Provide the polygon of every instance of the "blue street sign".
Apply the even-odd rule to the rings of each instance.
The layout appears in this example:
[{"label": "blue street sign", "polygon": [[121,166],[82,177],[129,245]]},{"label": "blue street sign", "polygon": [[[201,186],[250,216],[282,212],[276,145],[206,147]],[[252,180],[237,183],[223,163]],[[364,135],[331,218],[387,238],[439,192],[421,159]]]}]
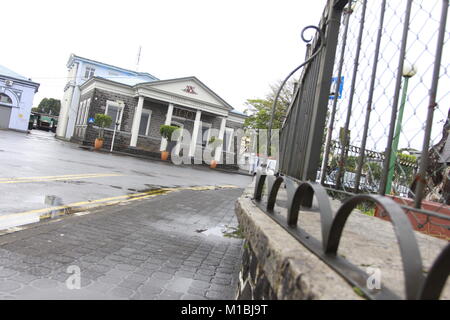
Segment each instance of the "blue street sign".
[{"label": "blue street sign", "polygon": [[[331,85],[331,89],[329,99],[332,100],[333,100],[337,90],[336,91],[337,81],[337,77],[333,77],[332,80]],[[338,92],[338,99],[340,99],[342,98],[342,94],[344,82],[344,76],[341,76],[340,86]]]},{"label": "blue street sign", "polygon": [[92,117],[88,119],[88,123],[94,123],[94,118]]}]

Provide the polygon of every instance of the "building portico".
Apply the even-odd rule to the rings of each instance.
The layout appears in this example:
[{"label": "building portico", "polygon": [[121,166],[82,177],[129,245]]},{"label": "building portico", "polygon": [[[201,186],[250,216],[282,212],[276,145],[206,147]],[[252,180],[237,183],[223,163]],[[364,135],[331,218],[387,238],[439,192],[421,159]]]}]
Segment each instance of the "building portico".
[{"label": "building portico", "polygon": [[[194,157],[207,143],[212,136],[226,142],[231,141],[229,135],[236,129],[242,127],[245,116],[237,112],[226,102],[195,77],[155,81],[129,86],[102,78],[93,77],[80,87],[81,91],[80,106],[73,140],[86,145],[91,144],[95,138],[97,129],[87,120],[94,117],[96,113],[104,113],[109,115],[113,118],[113,122],[117,123],[114,149],[132,153],[140,153],[144,152],[157,153],[166,148],[167,142],[159,133],[160,126],[164,124],[181,127],[189,132],[191,139],[189,145],[183,145],[184,152],[188,152],[188,157]],[[231,143],[226,143],[216,149],[216,161],[221,157],[221,151],[230,152]],[[105,146],[111,143],[109,138],[114,130],[114,125],[105,131]]]}]

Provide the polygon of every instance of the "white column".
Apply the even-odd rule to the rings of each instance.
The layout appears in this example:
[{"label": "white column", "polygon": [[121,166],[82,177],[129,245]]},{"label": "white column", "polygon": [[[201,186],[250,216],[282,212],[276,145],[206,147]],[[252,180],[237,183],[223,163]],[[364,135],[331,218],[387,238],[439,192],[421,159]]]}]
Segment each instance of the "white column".
[{"label": "white column", "polygon": [[224,132],[225,132],[226,119],[227,118],[223,117],[221,122],[218,139],[222,140],[222,144],[220,146],[216,148],[215,155],[215,160],[218,161],[219,161],[222,155],[223,145]]},{"label": "white column", "polygon": [[[165,125],[170,125],[171,123],[172,116],[173,112],[174,105],[171,103],[169,103],[168,108],[167,115],[166,113]],[[161,146],[160,151],[164,151],[166,149],[167,143],[167,139],[163,138],[162,138],[161,142]]]},{"label": "white column", "polygon": [[201,122],[200,120],[201,118],[201,111],[199,110],[197,110],[195,120],[192,135],[191,139],[192,138],[189,152],[189,156],[192,157],[196,154],[195,153],[197,142],[198,134]]},{"label": "white column", "polygon": [[68,117],[70,106],[72,102],[73,92],[74,87],[70,86],[64,94],[62,103],[61,104],[61,108],[59,116],[57,129],[56,134],[58,137],[65,138],[68,121]]},{"label": "white column", "polygon": [[138,138],[140,122],[141,118],[144,101],[144,97],[140,96],[139,97],[139,98],[137,106],[134,114],[131,131],[131,135],[130,146],[135,147],[136,147]]}]

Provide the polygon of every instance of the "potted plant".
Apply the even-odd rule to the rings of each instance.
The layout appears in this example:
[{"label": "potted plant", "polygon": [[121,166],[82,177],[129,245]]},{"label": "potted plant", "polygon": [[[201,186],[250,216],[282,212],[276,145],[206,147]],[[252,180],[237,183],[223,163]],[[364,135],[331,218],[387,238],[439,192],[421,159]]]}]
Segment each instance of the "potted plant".
[{"label": "potted plant", "polygon": [[99,126],[99,132],[98,136],[95,140],[95,144],[94,146],[95,150],[99,150],[103,147],[104,139],[104,128],[110,126],[112,122],[112,118],[108,115],[104,114],[97,113],[99,114],[96,114],[94,119],[94,123],[98,128]]},{"label": "potted plant", "polygon": [[169,153],[172,149],[176,143],[176,141],[171,141],[171,138],[174,131],[179,128],[177,126],[165,125],[161,125],[160,128],[160,132],[161,136],[167,140],[166,148],[161,153],[161,159],[163,160],[167,160],[168,158]]},{"label": "potted plant", "polygon": [[[221,146],[223,142],[223,140],[218,138],[214,136],[213,136],[209,139],[208,144],[208,145],[212,146],[215,149]],[[212,161],[211,159],[210,166],[212,168],[216,168],[217,166],[217,162],[214,158]],[[216,152],[217,151],[214,151],[214,156]]]}]

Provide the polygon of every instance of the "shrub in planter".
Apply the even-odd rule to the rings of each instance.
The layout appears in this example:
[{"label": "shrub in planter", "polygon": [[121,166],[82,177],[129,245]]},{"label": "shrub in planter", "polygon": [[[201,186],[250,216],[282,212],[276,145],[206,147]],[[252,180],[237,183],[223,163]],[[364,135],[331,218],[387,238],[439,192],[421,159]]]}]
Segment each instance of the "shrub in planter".
[{"label": "shrub in planter", "polygon": [[104,140],[104,128],[110,126],[112,122],[112,118],[108,115],[99,113],[95,115],[94,122],[94,126],[95,124],[98,128],[99,126],[99,131],[98,136],[95,141],[95,149],[97,150],[101,148],[102,148]]},{"label": "shrub in planter", "polygon": [[[214,157],[215,156],[216,150],[215,150],[216,148],[221,146],[223,144],[223,140],[218,138],[214,136],[213,136],[209,139],[208,144],[208,146],[210,146],[215,149],[214,153]],[[211,159],[210,167],[212,168],[216,168],[217,164],[217,162],[214,158],[212,161]]]},{"label": "shrub in planter", "polygon": [[161,136],[167,140],[167,144],[165,149],[161,153],[161,159],[163,160],[167,160],[168,158],[169,153],[176,144],[176,141],[171,141],[172,133],[176,130],[180,128],[176,126],[166,125],[161,125],[160,128],[160,132]]}]

